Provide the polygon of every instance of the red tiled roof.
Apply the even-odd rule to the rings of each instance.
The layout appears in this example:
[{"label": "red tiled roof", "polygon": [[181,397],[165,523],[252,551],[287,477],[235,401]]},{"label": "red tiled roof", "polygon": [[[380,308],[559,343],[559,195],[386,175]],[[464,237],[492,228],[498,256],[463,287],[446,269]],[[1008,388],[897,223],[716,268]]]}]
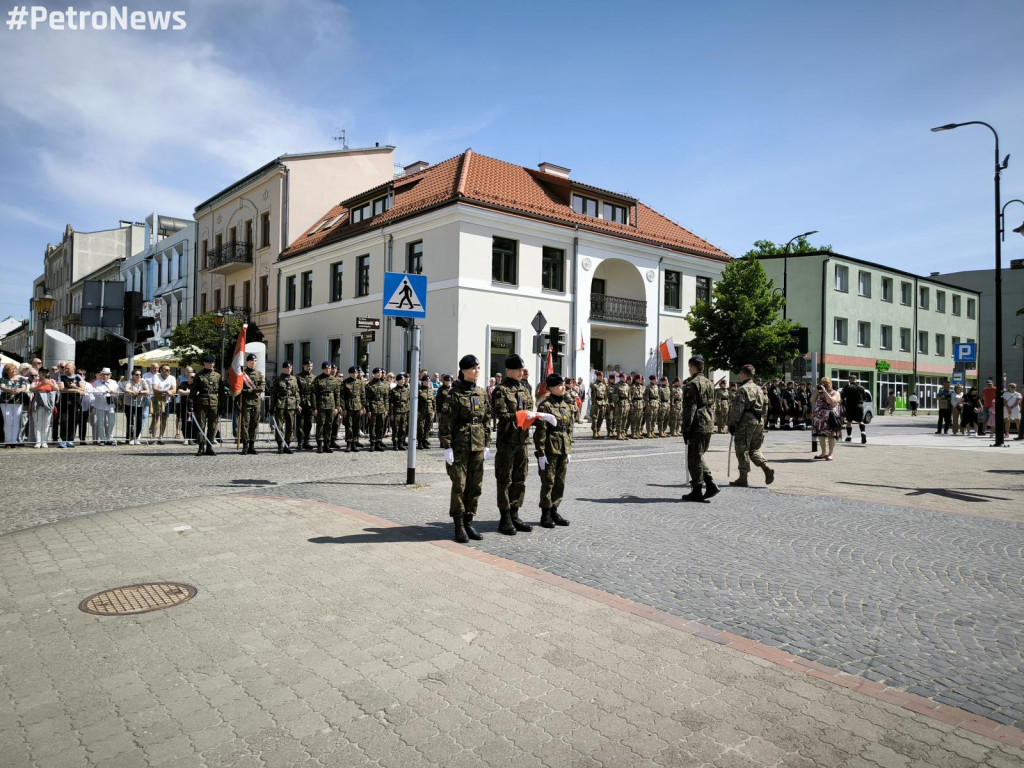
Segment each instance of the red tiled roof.
[{"label": "red tiled roof", "polygon": [[[729,261],[728,254],[635,199],[610,192],[616,203],[629,203],[629,224],[620,224],[576,213],[571,206],[571,192],[576,183],[571,180],[528,169],[466,150],[462,154],[344,201],[330,210],[281,254],[281,260],[289,259],[319,246],[341,241],[364,231],[420,213],[430,208],[459,202],[497,208],[508,212],[665,247],[720,261]],[[379,195],[393,188],[394,200],[389,211],[354,225],[348,225],[349,206]],[[343,217],[331,227],[318,231],[324,224],[339,216]],[[597,188],[579,185],[588,191]]]}]

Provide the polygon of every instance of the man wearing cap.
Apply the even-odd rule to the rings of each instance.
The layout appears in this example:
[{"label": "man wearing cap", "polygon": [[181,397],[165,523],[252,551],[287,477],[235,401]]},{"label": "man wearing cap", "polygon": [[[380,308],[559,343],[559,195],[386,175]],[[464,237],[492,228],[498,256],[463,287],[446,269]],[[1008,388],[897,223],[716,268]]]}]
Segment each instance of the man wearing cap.
[{"label": "man wearing cap", "polygon": [[331,433],[337,411],[337,406],[335,398],[335,386],[330,375],[331,365],[328,361],[323,361],[320,373],[312,382],[312,396],[315,409],[313,415],[316,422],[316,453],[333,453],[331,446]]},{"label": "man wearing cap", "polygon": [[264,396],[265,379],[262,373],[256,369],[257,355],[250,353],[245,356],[245,365],[242,370],[242,388],[238,396],[239,424],[239,436],[242,446],[242,454],[256,454],[255,443],[258,428],[261,418],[261,402]]},{"label": "man wearing cap", "polygon": [[104,367],[100,372],[98,380],[87,389],[93,396],[93,407],[96,413],[95,434],[100,445],[115,445],[114,432],[116,415],[117,399],[120,395],[120,388],[117,382],[112,380],[112,373],[110,368]]},{"label": "man wearing cap", "polygon": [[361,419],[365,411],[364,401],[365,389],[363,383],[357,376],[358,370],[357,366],[351,366],[348,371],[348,375],[341,383],[341,402],[342,414],[345,425],[345,436],[348,452],[357,452],[362,448],[359,442]]},{"label": "man wearing cap", "polygon": [[205,434],[205,441],[200,435],[197,441],[197,456],[206,455],[215,455],[212,445],[217,433],[219,422],[218,400],[221,387],[221,376],[214,368],[215,357],[208,354],[203,357],[203,368],[194,376],[189,403],[195,416],[201,434]]},{"label": "man wearing cap", "polygon": [[768,465],[760,449],[763,442],[763,434],[768,401],[766,393],[753,381],[755,370],[751,364],[743,365],[740,372],[741,385],[731,401],[728,431],[734,438],[735,450],[739,472],[738,480],[729,482],[731,486],[748,487],[748,475],[751,461],[764,471],[766,484],[771,484],[774,479],[774,472]]},{"label": "man wearing cap", "polygon": [[492,407],[496,416],[496,430],[495,441],[496,449],[494,466],[497,489],[497,503],[500,515],[499,532],[508,535],[515,535],[517,531],[529,532],[533,529],[519,518],[519,511],[525,500],[526,479],[529,467],[528,448],[529,428],[519,428],[516,417],[517,411],[534,411],[534,400],[530,386],[522,382],[523,359],[514,353],[505,358],[506,373],[500,384],[496,385],[492,393]]},{"label": "man wearing cap", "polygon": [[417,444],[420,449],[430,449],[429,439],[430,432],[434,417],[435,407],[435,392],[428,374],[424,373],[421,377],[418,395],[417,436]]},{"label": "man wearing cap", "polygon": [[275,380],[272,387],[272,406],[276,424],[275,435],[279,453],[291,454],[290,442],[292,441],[296,412],[301,410],[299,389],[296,377],[292,376],[292,364],[289,360],[282,363],[282,371]]},{"label": "man wearing cap", "polygon": [[541,483],[540,501],[541,515],[540,526],[547,528],[569,525],[569,521],[558,513],[558,507],[562,501],[568,465],[571,459],[574,422],[573,411],[568,400],[563,378],[553,372],[545,379],[549,394],[537,408],[538,414],[554,416],[554,426],[540,416],[535,422],[534,443]]},{"label": "man wearing cap", "polygon": [[383,377],[383,368],[375,367],[372,372],[372,379],[366,387],[366,406],[368,413],[368,422],[370,441],[370,451],[385,451],[383,442],[385,430],[385,424],[388,414],[390,387]]},{"label": "man wearing cap", "polygon": [[846,435],[845,442],[852,442],[852,427],[853,423],[859,424],[860,436],[862,445],[867,442],[864,410],[865,392],[860,384],[856,373],[850,373],[848,384],[841,390],[840,395],[845,421]]},{"label": "man wearing cap", "polygon": [[296,438],[296,446],[302,450],[311,450],[310,439],[312,428],[312,414],[316,407],[313,399],[312,384],[314,378],[312,374],[313,365],[312,360],[307,358],[303,360],[301,372],[295,376],[299,392]]},{"label": "man wearing cap", "polygon": [[396,377],[396,386],[390,390],[390,399],[389,403],[392,420],[392,439],[393,449],[397,451],[407,448],[408,429],[409,425],[410,397],[410,389],[407,382],[407,374],[401,371]]},{"label": "man wearing cap", "polygon": [[441,423],[440,440],[452,485],[449,512],[454,524],[454,539],[459,543],[483,539],[472,525],[482,488],[484,463],[489,454],[490,436],[490,410],[485,391],[476,385],[480,372],[480,361],[473,355],[466,355],[459,360],[459,380],[444,402]]},{"label": "man wearing cap", "polygon": [[703,374],[705,363],[703,357],[695,354],[688,362],[690,377],[684,387],[683,400],[682,434],[687,447],[687,465],[692,489],[691,493],[682,497],[683,501],[703,502],[717,494],[720,489],[714,482],[709,469],[704,461],[703,456],[709,445],[714,426],[713,408],[715,400],[714,389],[709,379]]},{"label": "man wearing cap", "polygon": [[[605,381],[603,371],[597,369],[594,374],[595,378],[590,387],[590,419],[593,438],[601,439],[600,430],[607,417],[608,399],[608,386]],[[610,434],[610,419],[607,430]]]}]

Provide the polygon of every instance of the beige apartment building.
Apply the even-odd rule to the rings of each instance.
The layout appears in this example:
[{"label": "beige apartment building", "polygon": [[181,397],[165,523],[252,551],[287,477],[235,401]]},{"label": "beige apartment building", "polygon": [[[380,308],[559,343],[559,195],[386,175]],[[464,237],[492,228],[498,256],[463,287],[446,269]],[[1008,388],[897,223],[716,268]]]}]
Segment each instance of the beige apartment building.
[{"label": "beige apartment building", "polygon": [[264,335],[268,353],[268,373],[276,372],[277,354],[278,271],[276,263],[280,254],[328,209],[359,191],[382,183],[394,177],[393,146],[282,155],[198,205],[193,213],[197,226],[196,282],[192,315],[218,311],[240,313],[256,323]]},{"label": "beige apartment building", "polygon": [[[398,177],[322,211],[315,223],[280,257],[281,297],[278,357],[294,359],[330,360],[340,365],[381,366],[396,372],[409,369],[411,356],[406,332],[382,316],[384,272],[418,273],[429,278],[420,360],[431,371],[455,371],[461,355],[476,353],[489,376],[504,369],[504,359],[513,352],[531,362],[531,380],[538,381],[531,323],[539,311],[551,326],[565,330],[567,356],[558,366],[563,373],[585,377],[593,367],[673,374],[686,367],[676,362],[660,367],[659,342],[672,338],[681,359],[692,336],[684,315],[699,297],[707,298],[730,256],[632,197],[574,181],[568,169],[543,162],[536,171],[468,151],[434,166],[416,162]],[[366,332],[358,319],[381,320],[379,330]]]}]

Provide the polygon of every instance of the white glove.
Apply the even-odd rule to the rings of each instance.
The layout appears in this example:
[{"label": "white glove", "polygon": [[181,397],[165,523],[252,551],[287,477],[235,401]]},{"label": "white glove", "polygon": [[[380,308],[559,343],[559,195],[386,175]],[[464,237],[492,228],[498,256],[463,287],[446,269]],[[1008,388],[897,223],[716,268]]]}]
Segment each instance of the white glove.
[{"label": "white glove", "polygon": [[538,418],[546,422],[552,426],[557,426],[558,423],[557,418],[554,414],[546,413],[538,413],[537,418]]},{"label": "white glove", "polygon": [[538,467],[540,471],[544,471],[548,463],[546,456],[542,456],[538,458]]},{"label": "white glove", "polygon": [[486,462],[490,457],[490,449],[486,447],[485,447],[484,451],[483,460]]},{"label": "white glove", "polygon": [[570,454],[566,456],[566,462],[567,466],[570,462],[571,464],[571,454]]},{"label": "white glove", "polygon": [[454,453],[453,449],[449,448],[444,450],[444,458],[446,462],[450,467],[454,462]]}]

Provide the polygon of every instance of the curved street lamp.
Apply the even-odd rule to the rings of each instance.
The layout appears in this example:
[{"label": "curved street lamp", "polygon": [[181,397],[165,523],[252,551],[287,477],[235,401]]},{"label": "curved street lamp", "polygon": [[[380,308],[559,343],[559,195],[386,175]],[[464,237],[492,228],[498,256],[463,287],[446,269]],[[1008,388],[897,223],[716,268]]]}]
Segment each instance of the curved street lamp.
[{"label": "curved street lamp", "polygon": [[[994,178],[995,220],[995,359],[997,396],[996,403],[1002,402],[1003,393],[1002,318],[1002,290],[1001,267],[1002,213],[1000,197],[1001,171],[1008,167],[1009,154],[1000,162],[999,141],[998,132],[989,124],[982,121],[969,121],[961,123],[952,123],[932,128],[932,132],[946,131],[969,125],[982,125],[992,132],[995,142],[995,169]],[[994,445],[998,447],[1005,446],[1004,437],[1005,422],[1003,408],[996,408],[995,428],[996,432]]]},{"label": "curved street lamp", "polygon": [[788,255],[790,251],[790,247],[793,242],[810,236],[817,233],[817,230],[812,230],[793,237],[784,245],[784,278],[782,292],[784,301],[783,310],[783,320],[787,319],[788,311]]}]

